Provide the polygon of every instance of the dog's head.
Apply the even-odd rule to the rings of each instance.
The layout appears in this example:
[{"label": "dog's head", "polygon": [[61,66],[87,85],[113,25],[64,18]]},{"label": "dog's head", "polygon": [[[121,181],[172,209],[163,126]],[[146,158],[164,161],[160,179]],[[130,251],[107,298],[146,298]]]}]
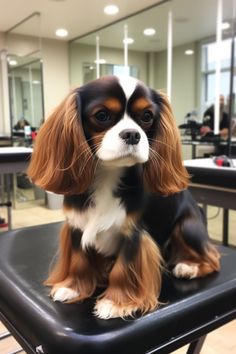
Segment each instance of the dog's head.
[{"label": "dog's head", "polygon": [[132,166],[136,164],[143,164],[144,170],[144,182],[149,190],[163,194],[169,194],[177,192],[186,187],[188,178],[187,173],[182,164],[180,148],[179,135],[168,100],[164,95],[149,88],[139,81],[130,77],[121,77],[111,76],[98,79],[72,91],[56,109],[46,121],[38,134],[36,144],[28,172],[34,182],[43,188],[57,193],[68,194],[79,194],[85,192],[90,186],[93,180],[97,164],[108,166],[115,168]]}]

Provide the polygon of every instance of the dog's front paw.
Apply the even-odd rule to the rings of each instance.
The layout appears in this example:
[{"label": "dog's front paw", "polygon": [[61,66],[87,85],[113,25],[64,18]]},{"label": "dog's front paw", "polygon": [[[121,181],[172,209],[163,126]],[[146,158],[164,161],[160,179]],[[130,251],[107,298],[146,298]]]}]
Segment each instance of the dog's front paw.
[{"label": "dog's front paw", "polygon": [[94,309],[94,313],[98,318],[103,319],[117,318],[118,317],[123,318],[131,316],[133,316],[138,309],[138,307],[136,306],[119,305],[115,304],[112,300],[106,299],[102,299],[97,301]]},{"label": "dog's front paw", "polygon": [[198,275],[199,268],[197,264],[196,264],[178,263],[174,268],[172,272],[176,278],[183,278],[192,279],[197,277]]},{"label": "dog's front paw", "polygon": [[57,301],[62,302],[70,301],[79,296],[79,292],[74,290],[70,288],[64,287],[58,287],[60,288],[53,289],[51,293],[51,298],[52,296],[53,301]]}]

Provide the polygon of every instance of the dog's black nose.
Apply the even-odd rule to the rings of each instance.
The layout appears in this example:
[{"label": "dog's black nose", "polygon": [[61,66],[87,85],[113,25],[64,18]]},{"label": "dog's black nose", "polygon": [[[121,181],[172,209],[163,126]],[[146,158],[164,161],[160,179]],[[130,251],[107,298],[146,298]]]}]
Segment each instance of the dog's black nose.
[{"label": "dog's black nose", "polygon": [[125,129],[120,132],[119,135],[125,142],[125,143],[130,145],[134,145],[138,144],[141,138],[141,136],[139,132],[137,130],[133,129]]}]

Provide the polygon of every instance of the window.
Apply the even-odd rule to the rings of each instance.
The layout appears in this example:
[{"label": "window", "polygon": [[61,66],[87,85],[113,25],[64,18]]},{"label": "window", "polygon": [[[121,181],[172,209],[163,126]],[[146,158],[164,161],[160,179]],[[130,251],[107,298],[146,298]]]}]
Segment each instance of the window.
[{"label": "window", "polygon": [[[215,64],[216,42],[204,44],[202,46],[202,77],[203,85],[202,106],[204,111],[209,105],[214,104],[215,98]],[[225,104],[227,104],[227,99],[229,94],[230,84],[230,76],[231,54],[231,39],[223,39],[221,46],[221,76],[220,78],[221,82],[220,93],[224,95],[225,99]],[[236,77],[234,77],[234,92],[236,92]]]}]

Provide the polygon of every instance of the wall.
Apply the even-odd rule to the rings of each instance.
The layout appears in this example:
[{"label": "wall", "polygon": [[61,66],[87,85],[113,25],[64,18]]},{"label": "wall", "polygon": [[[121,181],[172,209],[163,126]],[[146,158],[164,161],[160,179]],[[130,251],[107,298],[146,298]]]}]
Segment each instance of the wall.
[{"label": "wall", "polygon": [[[198,69],[198,62],[199,58],[198,51],[199,46],[194,42],[179,46],[173,48],[173,57],[172,80],[172,97],[171,102],[177,125],[183,124],[185,115],[194,109],[198,108],[198,79],[199,74]],[[167,59],[166,54],[167,56],[166,50],[161,52],[156,53],[155,63],[156,67],[155,74],[155,88],[166,91]],[[191,158],[191,150],[190,146],[183,146],[182,149],[184,159]],[[194,55],[189,56],[184,53],[186,49],[194,49]]]},{"label": "wall", "polygon": [[68,43],[60,40],[42,39],[42,52],[43,66],[44,98],[45,116],[47,116],[60,102],[68,93],[70,87],[69,80],[69,70],[68,47]]},{"label": "wall", "polygon": [[[44,93],[44,106],[45,116],[47,116],[60,102],[68,92],[70,87],[69,82],[69,70],[68,47],[68,43],[64,41],[60,40],[43,39],[40,43],[41,47],[41,51],[34,55],[37,57],[42,57],[43,67],[43,81],[44,85],[43,89]],[[27,53],[32,52],[37,47],[39,51],[39,41],[34,38],[30,38],[29,36],[12,35],[10,39],[10,53],[14,54]],[[10,122],[9,113],[3,112],[3,95],[2,74],[0,70],[0,133],[10,133]],[[0,51],[6,47],[6,41],[3,33],[0,33]],[[9,112],[9,98],[7,104]],[[5,89],[5,95],[9,89]]]},{"label": "wall", "polygon": [[[83,63],[90,63],[95,65],[94,61],[96,58],[95,46],[83,44],[75,43],[70,44],[70,81],[72,86],[79,86],[83,84]],[[129,61],[129,65],[135,66],[139,68],[139,77],[142,81],[147,82],[147,54],[143,52],[129,50],[129,55],[128,53]],[[107,64],[123,65],[124,59],[123,49],[119,49],[104,47],[101,46],[100,51],[100,57],[106,60]]]}]

